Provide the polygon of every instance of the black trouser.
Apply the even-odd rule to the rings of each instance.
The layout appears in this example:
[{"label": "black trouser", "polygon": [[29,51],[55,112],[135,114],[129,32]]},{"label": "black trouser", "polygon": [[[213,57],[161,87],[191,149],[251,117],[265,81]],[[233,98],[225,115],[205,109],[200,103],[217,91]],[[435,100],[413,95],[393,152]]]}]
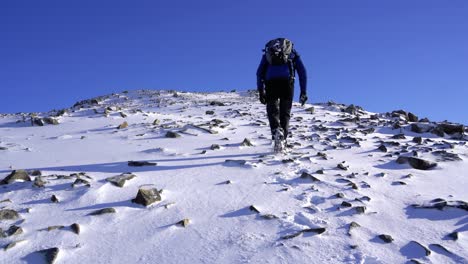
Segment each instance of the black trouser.
[{"label": "black trouser", "polygon": [[285,139],[287,138],[288,132],[289,121],[291,116],[290,114],[294,95],[294,83],[290,80],[273,80],[265,82],[267,112],[271,131],[273,138],[275,130],[280,126],[283,130]]}]

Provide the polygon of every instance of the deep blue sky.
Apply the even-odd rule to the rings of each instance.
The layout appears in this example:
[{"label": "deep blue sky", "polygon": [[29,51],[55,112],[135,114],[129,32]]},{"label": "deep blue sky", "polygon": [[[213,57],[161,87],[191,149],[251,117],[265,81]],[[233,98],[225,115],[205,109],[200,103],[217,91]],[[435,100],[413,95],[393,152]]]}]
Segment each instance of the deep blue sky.
[{"label": "deep blue sky", "polygon": [[1,0],[0,7],[0,88],[2,96],[0,112],[46,111],[70,106],[76,101],[100,95],[134,89],[172,89],[188,91],[220,91],[256,89],[255,73],[265,42],[274,37],[283,36],[292,39],[308,70],[308,94],[312,102],[332,101],[363,106],[366,110],[381,112],[404,109],[436,121],[449,120],[468,124],[467,106],[468,92],[468,0],[390,0],[264,1],[242,0],[231,1],[211,0],[132,1],[102,0],[98,1]]}]

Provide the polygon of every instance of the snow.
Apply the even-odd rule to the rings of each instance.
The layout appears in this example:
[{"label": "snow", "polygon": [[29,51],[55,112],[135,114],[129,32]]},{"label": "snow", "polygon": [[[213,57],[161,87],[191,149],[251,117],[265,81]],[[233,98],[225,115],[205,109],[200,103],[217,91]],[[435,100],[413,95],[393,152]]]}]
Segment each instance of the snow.
[{"label": "snow", "polygon": [[[7,148],[0,151],[0,180],[16,169],[40,170],[47,183],[44,188],[33,187],[32,182],[17,182],[0,186],[0,202],[0,208],[17,210],[24,221],[0,220],[0,228],[5,230],[15,223],[23,229],[23,234],[0,238],[0,247],[15,241],[25,240],[14,247],[0,253],[0,263],[39,263],[44,258],[36,251],[56,247],[60,250],[56,263],[403,263],[412,259],[425,263],[468,263],[467,211],[458,208],[430,209],[415,209],[412,204],[425,204],[437,198],[453,201],[467,201],[468,148],[465,141],[374,125],[375,133],[349,133],[352,129],[363,130],[354,124],[336,122],[341,118],[352,116],[342,112],[334,105],[314,104],[315,114],[304,111],[313,105],[294,105],[291,125],[293,137],[289,143],[298,143],[286,154],[273,155],[268,125],[259,121],[267,122],[264,108],[251,92],[185,93],[170,91],[139,90],[99,97],[100,104],[82,108],[74,107],[65,115],[58,117],[60,125],[31,126],[29,120],[23,123],[21,114],[0,116],[0,147]],[[423,171],[395,163],[397,156],[390,157],[377,149],[380,140],[395,141],[415,147],[411,140],[414,135],[440,142],[451,142],[455,147],[449,151],[457,154],[464,160],[440,162],[436,169]],[[147,207],[130,202],[141,187],[154,187],[162,191],[162,200]],[[68,175],[85,171],[91,186],[70,187],[75,179],[59,178],[50,175]],[[126,182],[123,188],[116,187],[104,179],[131,171],[137,177]],[[80,224],[81,232],[78,236],[67,228],[45,231],[50,226],[74,224]],[[309,228],[327,228],[323,234],[305,232],[291,239],[282,238]],[[87,215],[95,210],[114,207],[117,213],[94,216]],[[128,161],[154,161],[157,166],[129,167]],[[361,139],[360,146],[346,141],[336,145],[345,134]],[[212,126],[216,134],[208,133],[206,124],[214,119],[222,120],[224,125]],[[377,237],[382,234],[392,235],[393,243],[385,243]],[[304,171],[312,174],[319,182],[299,178]],[[165,138],[166,131],[180,132],[180,138]],[[332,129],[341,129],[339,135],[333,130],[323,131],[316,129],[319,124]],[[447,234],[459,231],[458,241],[447,239]],[[389,137],[403,132],[408,139],[396,140]],[[412,241],[416,241],[433,252],[427,257],[423,249]],[[336,167],[344,160],[349,167],[347,172]],[[246,137],[254,143],[253,147],[240,145]],[[354,221],[360,225],[348,234],[349,224]],[[185,228],[175,223],[189,218],[189,225]],[[366,206],[365,214],[356,213],[356,206]],[[352,208],[339,207],[343,201],[351,202]],[[316,155],[320,150],[330,157],[326,160]],[[129,123],[129,128],[116,129],[125,121]],[[57,195],[59,203],[50,202],[51,195]],[[271,214],[278,218],[267,220],[261,216]],[[373,113],[365,112],[361,119],[369,118]],[[212,144],[221,145],[220,149],[210,150]],[[370,201],[355,201],[365,196],[370,197]],[[452,253],[441,250],[436,244],[442,245]],[[225,105],[210,105],[213,100]],[[338,193],[344,193],[344,198],[334,197]],[[422,153],[422,157],[430,159],[430,154]],[[356,184],[358,189],[351,188],[350,181]],[[215,111],[213,115],[205,114],[209,110]],[[261,213],[250,210],[252,205]],[[322,168],[325,174],[315,173]],[[390,120],[381,114],[381,120]],[[408,185],[398,185],[401,180]],[[242,165],[234,161],[246,161]]]}]

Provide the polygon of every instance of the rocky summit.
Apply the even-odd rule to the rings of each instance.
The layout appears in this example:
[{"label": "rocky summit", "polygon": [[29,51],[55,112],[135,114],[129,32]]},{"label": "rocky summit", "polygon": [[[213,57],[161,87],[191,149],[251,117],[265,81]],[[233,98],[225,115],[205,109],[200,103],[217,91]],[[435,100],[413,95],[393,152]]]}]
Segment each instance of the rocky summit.
[{"label": "rocky summit", "polygon": [[81,100],[69,108],[41,113],[0,114],[0,233],[0,263],[388,263],[468,263],[467,206],[468,139],[465,125],[448,122],[434,122],[408,110],[398,110],[381,113],[370,112],[359,106],[328,102],[293,106],[286,148],[283,153],[274,153],[265,106],[260,104],[256,91],[197,93],[161,90],[134,90]]}]

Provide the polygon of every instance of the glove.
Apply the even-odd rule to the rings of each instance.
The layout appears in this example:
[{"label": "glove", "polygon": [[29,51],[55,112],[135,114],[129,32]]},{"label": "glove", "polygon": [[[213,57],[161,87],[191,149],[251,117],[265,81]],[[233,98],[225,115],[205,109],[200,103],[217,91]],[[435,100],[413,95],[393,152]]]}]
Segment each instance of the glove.
[{"label": "glove", "polygon": [[300,95],[299,102],[300,102],[303,107],[304,105],[308,99],[307,95],[305,93],[301,93]]},{"label": "glove", "polygon": [[262,104],[266,104],[266,96],[264,91],[263,90],[259,90],[259,99]]}]

